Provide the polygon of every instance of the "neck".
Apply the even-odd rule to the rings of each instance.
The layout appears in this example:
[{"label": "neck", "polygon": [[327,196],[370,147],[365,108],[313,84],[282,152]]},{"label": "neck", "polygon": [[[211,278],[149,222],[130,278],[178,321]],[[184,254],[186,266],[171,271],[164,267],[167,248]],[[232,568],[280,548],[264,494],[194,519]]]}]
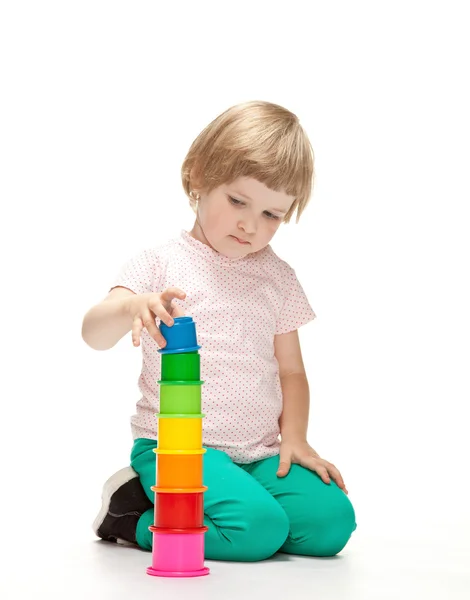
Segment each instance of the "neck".
[{"label": "neck", "polygon": [[212,248],[211,244],[210,244],[205,235],[202,228],[199,223],[197,218],[197,216],[193,226],[193,228],[189,232],[192,237],[208,246]]}]

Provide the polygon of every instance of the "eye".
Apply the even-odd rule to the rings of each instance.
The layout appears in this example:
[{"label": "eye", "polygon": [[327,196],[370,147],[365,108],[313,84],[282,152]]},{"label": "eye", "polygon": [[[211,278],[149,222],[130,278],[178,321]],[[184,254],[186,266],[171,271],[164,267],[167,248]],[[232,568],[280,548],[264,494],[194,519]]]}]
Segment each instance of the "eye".
[{"label": "eye", "polygon": [[243,202],[238,200],[234,198],[229,196],[229,200],[232,205],[237,206],[243,206],[244,204]]},{"label": "eye", "polygon": [[280,218],[280,217],[273,214],[267,211],[266,210],[264,214],[270,219],[275,220],[279,220]]}]

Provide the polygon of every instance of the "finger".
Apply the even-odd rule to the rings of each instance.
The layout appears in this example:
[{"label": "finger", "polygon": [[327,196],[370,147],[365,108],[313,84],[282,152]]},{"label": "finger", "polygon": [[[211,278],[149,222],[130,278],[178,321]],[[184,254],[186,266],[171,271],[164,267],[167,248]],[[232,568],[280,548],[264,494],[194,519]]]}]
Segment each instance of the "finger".
[{"label": "finger", "polygon": [[143,328],[143,324],[141,318],[137,316],[137,317],[134,318],[132,325],[132,341],[134,345],[134,346],[138,347],[140,343],[140,338],[141,332]]},{"label": "finger", "polygon": [[278,467],[277,476],[282,477],[286,476],[288,473],[290,469],[290,462],[285,460],[281,460]]},{"label": "finger", "polygon": [[325,483],[329,484],[331,480],[330,479],[328,472],[326,468],[319,460],[312,456],[302,459],[301,465],[311,470],[316,472]]},{"label": "finger", "polygon": [[151,315],[150,311],[142,311],[142,321],[144,326],[151,337],[156,341],[158,345],[162,348],[167,344],[165,339],[156,325],[154,317]]},{"label": "finger", "polygon": [[164,290],[160,295],[161,299],[169,308],[172,300],[176,298],[180,299],[184,299],[186,297],[186,293],[182,290],[175,287],[171,287]]},{"label": "finger", "polygon": [[326,463],[326,467],[328,471],[332,478],[341,489],[346,489],[346,487],[343,479],[338,469],[334,465],[330,463]]},{"label": "finger", "polygon": [[179,306],[177,304],[173,304],[172,302],[171,309],[171,313],[172,317],[180,317],[185,315],[185,313],[183,309]]},{"label": "finger", "polygon": [[321,465],[317,467],[316,471],[320,476],[323,481],[328,484],[330,484],[331,480],[328,471],[324,466]]},{"label": "finger", "polygon": [[170,327],[175,323],[172,317],[169,313],[161,303],[157,301],[149,303],[149,307],[152,312],[166,325]]}]

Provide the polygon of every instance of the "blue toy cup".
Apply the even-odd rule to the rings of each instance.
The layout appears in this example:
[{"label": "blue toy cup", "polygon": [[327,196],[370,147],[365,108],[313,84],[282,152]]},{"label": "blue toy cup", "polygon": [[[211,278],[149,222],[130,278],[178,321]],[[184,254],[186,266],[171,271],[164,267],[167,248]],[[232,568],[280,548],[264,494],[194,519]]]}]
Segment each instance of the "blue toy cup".
[{"label": "blue toy cup", "polygon": [[191,316],[184,316],[182,317],[175,317],[173,326],[169,327],[163,322],[160,323],[160,330],[167,343],[165,347],[159,350],[160,353],[164,354],[190,352],[197,351],[200,347],[197,343],[196,326]]}]

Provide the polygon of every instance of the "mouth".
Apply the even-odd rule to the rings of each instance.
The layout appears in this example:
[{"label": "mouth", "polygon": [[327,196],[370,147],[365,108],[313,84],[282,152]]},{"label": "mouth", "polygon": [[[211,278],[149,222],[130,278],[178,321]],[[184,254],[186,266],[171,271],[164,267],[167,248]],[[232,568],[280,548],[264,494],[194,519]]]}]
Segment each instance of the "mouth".
[{"label": "mouth", "polygon": [[251,243],[240,239],[235,236],[231,235],[230,237],[232,238],[240,244],[243,245],[248,245]]}]

